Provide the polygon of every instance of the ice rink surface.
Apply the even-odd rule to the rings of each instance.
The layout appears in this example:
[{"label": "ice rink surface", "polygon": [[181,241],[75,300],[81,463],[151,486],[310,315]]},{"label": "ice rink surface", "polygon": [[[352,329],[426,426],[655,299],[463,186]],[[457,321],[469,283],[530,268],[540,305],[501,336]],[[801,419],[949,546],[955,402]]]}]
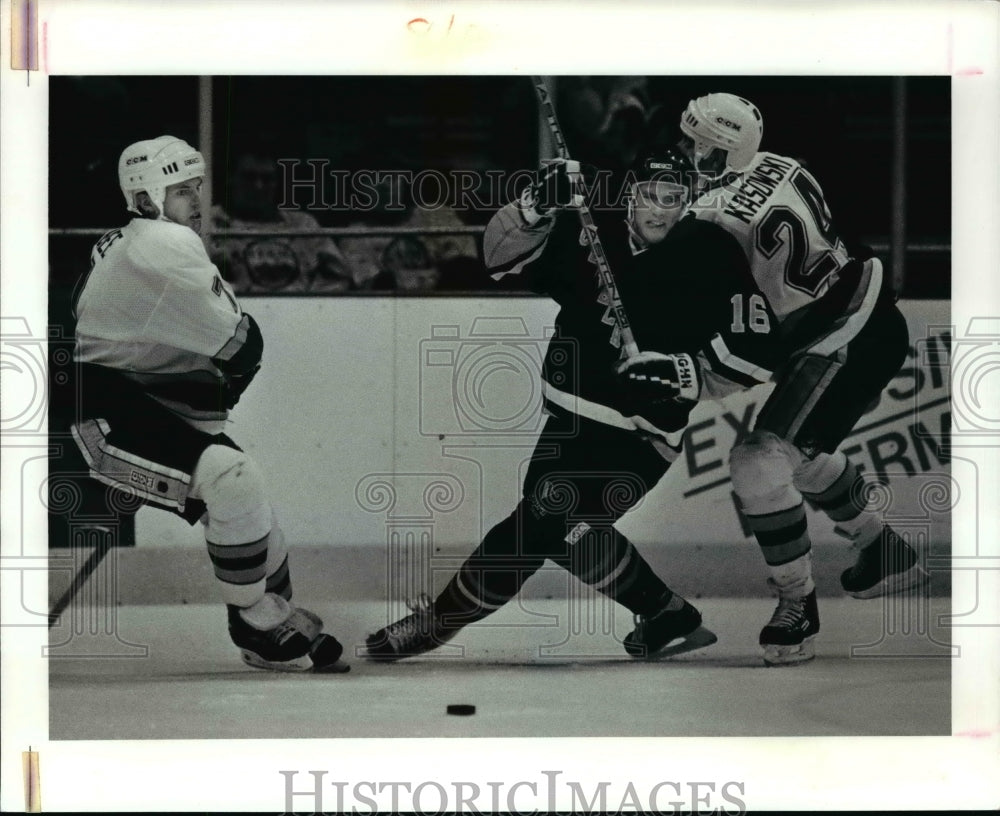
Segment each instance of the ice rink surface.
[{"label": "ice rink surface", "polygon": [[[708,648],[655,663],[627,659],[619,642],[633,627],[626,610],[598,599],[516,601],[434,653],[392,664],[375,664],[355,655],[366,634],[387,622],[385,603],[309,604],[345,645],[352,672],[340,675],[298,675],[263,672],[244,666],[227,635],[222,605],[123,606],[107,611],[98,634],[82,631],[94,625],[67,615],[50,636],[50,738],[54,740],[116,739],[484,737],[614,737],[944,735],[951,734],[951,668],[947,598],[857,600],[820,597],[821,625],[815,661],[795,667],[766,668],[761,660],[756,636],[775,608],[772,598],[702,598],[694,601],[720,640]],[[447,704],[474,704],[474,716],[447,715]]]}]

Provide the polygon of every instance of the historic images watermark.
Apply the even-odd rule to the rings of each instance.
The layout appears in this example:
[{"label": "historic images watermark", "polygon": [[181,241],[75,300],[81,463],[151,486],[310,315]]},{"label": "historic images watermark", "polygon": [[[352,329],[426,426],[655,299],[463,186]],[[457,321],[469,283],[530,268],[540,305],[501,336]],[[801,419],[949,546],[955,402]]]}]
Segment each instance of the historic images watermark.
[{"label": "historic images watermark", "polygon": [[458,813],[495,813],[530,814],[564,812],[583,813],[703,813],[744,814],[747,810],[745,781],[704,781],[663,779],[652,784],[637,785],[628,781],[574,780],[565,778],[561,770],[542,770],[537,777],[510,781],[427,781],[341,780],[326,770],[281,770],[284,812],[376,814],[381,812]]},{"label": "historic images watermark", "polygon": [[431,328],[431,336],[420,341],[419,382],[419,434],[429,436],[478,439],[486,438],[494,442],[510,437],[530,437],[541,429],[544,419],[541,377],[547,353],[552,385],[570,390],[580,375],[576,340],[557,336],[545,329],[540,336],[532,336],[523,318],[515,316],[475,317],[467,332],[460,325],[436,325]]},{"label": "historic images watermark", "polygon": [[[536,171],[532,169],[505,170],[501,169],[353,169],[331,168],[329,159],[313,158],[306,159],[282,158],[277,161],[281,168],[279,187],[281,192],[280,209],[360,213],[375,211],[405,212],[409,205],[428,211],[447,209],[458,212],[495,211],[516,200],[526,186],[536,182]],[[616,172],[584,166],[582,170],[587,190],[584,202],[590,211],[624,212],[637,177],[635,171]],[[663,170],[643,175],[643,181],[663,181],[697,190],[701,179],[694,171]],[[732,187],[742,185],[742,177],[734,173],[715,182],[699,202],[700,209],[723,204],[723,194]],[[551,177],[547,183],[556,184]]]},{"label": "historic images watermark", "polygon": [[[149,647],[127,641],[120,633],[118,614],[120,567],[117,550],[123,539],[122,519],[135,513],[141,501],[128,490],[89,491],[93,485],[84,464],[64,455],[76,449],[68,431],[52,430],[48,421],[56,410],[68,417],[77,409],[72,339],[55,326],[35,331],[24,317],[4,317],[0,334],[0,367],[3,373],[2,449],[7,474],[17,474],[19,482],[5,484],[6,501],[21,508],[4,532],[12,537],[5,544],[3,572],[4,589],[19,601],[5,608],[4,627],[48,627],[53,631],[42,655],[49,658],[91,658],[146,657]],[[51,535],[64,538],[45,555],[37,556],[37,537],[47,521]],[[34,601],[47,581],[52,596],[60,594],[52,615]]]}]

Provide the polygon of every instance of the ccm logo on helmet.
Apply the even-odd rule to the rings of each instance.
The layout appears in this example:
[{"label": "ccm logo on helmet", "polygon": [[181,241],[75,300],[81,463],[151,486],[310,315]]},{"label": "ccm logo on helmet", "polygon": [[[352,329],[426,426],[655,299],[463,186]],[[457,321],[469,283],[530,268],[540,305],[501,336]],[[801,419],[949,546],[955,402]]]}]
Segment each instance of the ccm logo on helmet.
[{"label": "ccm logo on helmet", "polygon": [[126,165],[130,166],[138,163],[147,161],[148,159],[146,155],[137,156],[130,158],[126,161]]},{"label": "ccm logo on helmet", "polygon": [[722,117],[716,117],[716,122],[725,126],[738,132],[742,130],[741,125],[738,124]]}]

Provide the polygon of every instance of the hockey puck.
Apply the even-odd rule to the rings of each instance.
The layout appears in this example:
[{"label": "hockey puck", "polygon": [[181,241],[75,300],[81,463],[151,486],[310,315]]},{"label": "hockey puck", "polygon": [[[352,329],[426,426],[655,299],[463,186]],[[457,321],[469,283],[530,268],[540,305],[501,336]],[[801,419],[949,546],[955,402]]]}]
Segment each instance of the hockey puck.
[{"label": "hockey puck", "polygon": [[449,704],[446,709],[448,715],[468,716],[475,714],[477,708],[473,705],[467,704]]}]

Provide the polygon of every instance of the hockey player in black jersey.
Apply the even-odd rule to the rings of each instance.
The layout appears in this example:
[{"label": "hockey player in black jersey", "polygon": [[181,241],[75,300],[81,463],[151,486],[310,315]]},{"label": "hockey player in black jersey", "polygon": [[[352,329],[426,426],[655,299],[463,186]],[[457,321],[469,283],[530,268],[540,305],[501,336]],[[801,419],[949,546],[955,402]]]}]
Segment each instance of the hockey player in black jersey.
[{"label": "hockey player in black jersey", "polygon": [[485,265],[494,278],[518,273],[532,290],[552,297],[561,307],[541,374],[547,418],[525,476],[520,503],[508,517],[493,527],[435,600],[422,596],[411,614],[368,637],[368,656],[379,661],[425,653],[454,636],[464,625],[481,620],[511,600],[548,557],[582,581],[631,610],[637,623],[622,645],[632,657],[666,656],[710,644],[716,637],[702,626],[700,612],[664,584],[637,550],[613,525],[661,479],[677,455],[689,412],[699,399],[715,398],[768,380],[777,351],[771,334],[772,316],[753,281],[739,244],[714,225],[685,216],[691,197],[691,166],[679,155],[667,154],[646,161],[630,191],[628,211],[596,212],[595,223],[641,353],[627,358],[611,341],[619,337],[604,319],[607,309],[573,207],[581,205],[576,162],[558,160],[546,164],[520,198],[501,209],[488,224],[484,238]]},{"label": "hockey player in black jersey", "polygon": [[139,217],[100,238],[92,252],[90,272],[78,294],[75,359],[79,364],[79,407],[71,431],[93,478],[115,490],[126,491],[149,505],[176,512],[192,524],[204,522],[208,551],[228,614],[228,632],[248,665],[271,670],[343,672],[342,645],[323,631],[320,617],[291,603],[292,591],[285,540],[271,507],[259,467],[223,431],[230,412],[260,367],[264,341],[255,321],[242,308],[208,256],[199,236],[201,213],[200,188],[206,169],[202,155],[180,139],[165,136],[127,146],[119,161],[119,182],[129,210]]}]

